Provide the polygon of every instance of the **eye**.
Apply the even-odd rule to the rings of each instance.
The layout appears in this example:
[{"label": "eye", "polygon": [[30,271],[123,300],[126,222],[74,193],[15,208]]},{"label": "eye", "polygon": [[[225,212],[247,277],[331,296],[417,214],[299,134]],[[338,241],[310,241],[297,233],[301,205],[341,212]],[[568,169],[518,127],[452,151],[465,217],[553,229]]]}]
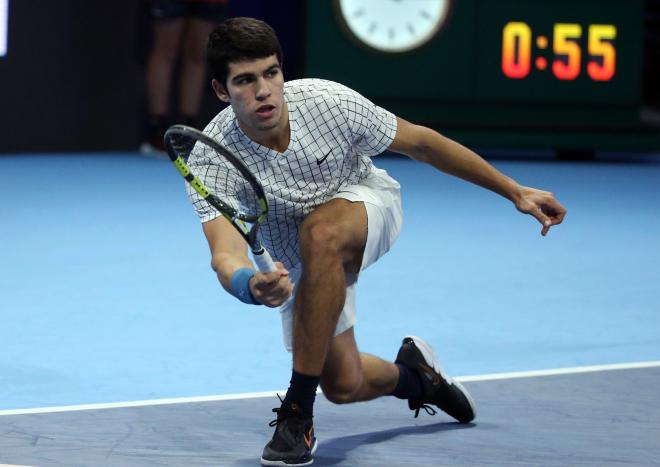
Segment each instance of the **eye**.
[{"label": "eye", "polygon": [[238,85],[243,85],[251,83],[253,80],[253,78],[249,76],[243,76],[245,77],[241,77],[234,82]]}]

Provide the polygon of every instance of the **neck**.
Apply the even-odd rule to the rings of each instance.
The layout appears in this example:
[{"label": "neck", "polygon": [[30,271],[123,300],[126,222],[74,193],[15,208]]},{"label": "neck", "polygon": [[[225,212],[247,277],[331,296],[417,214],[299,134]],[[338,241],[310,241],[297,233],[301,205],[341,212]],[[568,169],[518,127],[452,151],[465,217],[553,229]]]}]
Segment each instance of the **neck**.
[{"label": "neck", "polygon": [[251,139],[261,145],[281,153],[285,152],[289,145],[290,139],[290,124],[288,116],[288,107],[285,101],[281,119],[276,127],[266,130],[261,131],[250,128],[244,125],[239,120],[239,125],[245,134]]}]

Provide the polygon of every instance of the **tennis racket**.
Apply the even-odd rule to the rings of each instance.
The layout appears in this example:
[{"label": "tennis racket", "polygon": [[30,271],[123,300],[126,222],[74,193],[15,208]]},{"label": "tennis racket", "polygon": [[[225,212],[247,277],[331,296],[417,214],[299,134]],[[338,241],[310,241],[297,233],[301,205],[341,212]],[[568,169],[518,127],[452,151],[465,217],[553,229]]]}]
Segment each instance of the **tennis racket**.
[{"label": "tennis racket", "polygon": [[[164,134],[164,142],[170,159],[178,171],[196,192],[222,214],[236,229],[249,245],[258,268],[262,272],[271,272],[276,270],[273,260],[258,238],[258,231],[268,212],[268,205],[263,188],[259,182],[242,161],[212,138],[193,128],[182,125],[173,125]],[[221,169],[215,176],[216,182],[222,184],[226,199],[221,199],[198,178],[189,168],[188,159],[192,151],[197,146],[197,151],[203,151],[203,154],[214,157],[214,163],[218,163]]]}]

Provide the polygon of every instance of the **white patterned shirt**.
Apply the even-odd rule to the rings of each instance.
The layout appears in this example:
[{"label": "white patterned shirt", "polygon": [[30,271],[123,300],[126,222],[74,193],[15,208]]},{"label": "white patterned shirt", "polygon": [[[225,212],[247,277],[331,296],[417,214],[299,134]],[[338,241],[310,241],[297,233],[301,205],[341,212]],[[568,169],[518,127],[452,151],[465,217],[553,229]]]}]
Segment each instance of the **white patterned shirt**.
[{"label": "white patterned shirt", "polygon": [[[281,153],[256,143],[243,133],[230,106],[221,111],[205,128],[204,133],[215,139],[241,159],[263,186],[269,206],[268,217],[260,228],[261,239],[275,261],[283,262],[288,269],[300,263],[299,254],[298,229],[304,218],[316,207],[330,199],[343,187],[360,183],[375,170],[369,157],[383,153],[394,140],[397,126],[396,117],[388,111],[377,106],[356,92],[340,84],[320,79],[303,79],[286,82],[284,86],[284,98],[287,103],[290,125],[290,143],[285,152]],[[240,198],[247,190],[227,186],[225,163],[211,151],[198,151],[199,146],[193,150],[188,164],[193,172],[224,201],[235,206],[250,202]],[[188,186],[188,194],[202,222],[208,222],[221,214]],[[240,180],[233,180],[234,184],[240,184]]]}]

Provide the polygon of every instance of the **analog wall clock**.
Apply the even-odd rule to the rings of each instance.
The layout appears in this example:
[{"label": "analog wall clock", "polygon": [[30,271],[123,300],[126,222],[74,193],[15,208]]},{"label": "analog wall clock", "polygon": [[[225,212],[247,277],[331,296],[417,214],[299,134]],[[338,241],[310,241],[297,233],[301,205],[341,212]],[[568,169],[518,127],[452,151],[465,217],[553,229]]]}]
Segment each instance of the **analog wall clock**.
[{"label": "analog wall clock", "polygon": [[431,40],[445,25],[451,5],[451,0],[335,0],[335,11],[348,34],[361,45],[376,51],[388,53],[403,53],[419,48]]}]

